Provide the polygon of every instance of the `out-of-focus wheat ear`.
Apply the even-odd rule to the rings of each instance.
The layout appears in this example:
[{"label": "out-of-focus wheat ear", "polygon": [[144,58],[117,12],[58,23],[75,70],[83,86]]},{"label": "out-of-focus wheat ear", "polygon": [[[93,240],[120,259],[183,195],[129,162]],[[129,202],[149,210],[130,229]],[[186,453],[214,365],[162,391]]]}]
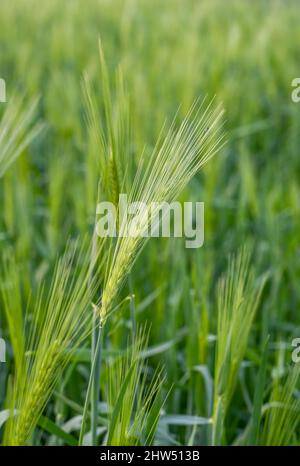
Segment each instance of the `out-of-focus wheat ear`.
[{"label": "out-of-focus wheat ear", "polygon": [[109,174],[109,182],[111,194],[111,200],[115,207],[117,208],[118,206],[120,190],[119,187],[119,178],[117,164],[112,152],[111,147],[109,150],[109,162],[108,160],[109,168],[108,172]]},{"label": "out-of-focus wheat ear", "polygon": [[219,282],[217,296],[218,322],[217,331],[217,341],[215,361],[215,386],[213,416],[213,423],[212,444],[217,445],[221,444],[224,420],[237,383],[239,369],[247,347],[250,332],[260,299],[267,277],[260,277],[259,285],[256,281],[254,271],[250,266],[251,245],[247,245],[235,256],[230,256],[227,271]]},{"label": "out-of-focus wheat ear", "polygon": [[300,400],[299,396],[300,382],[300,366],[299,363],[289,368],[288,373],[284,375],[277,375],[274,380],[269,400],[262,408],[261,423],[262,430],[260,438],[260,445],[269,446],[287,446],[292,444],[295,433],[300,424]]},{"label": "out-of-focus wheat ear", "polygon": [[12,345],[17,377],[21,378],[26,377],[26,373],[24,373],[25,363],[24,318],[22,305],[21,284],[19,269],[20,267],[16,261],[12,250],[8,249],[5,254],[0,272],[0,295],[2,299],[3,307],[8,325],[10,340]]},{"label": "out-of-focus wheat ear", "polygon": [[22,152],[41,131],[44,127],[44,125],[40,123],[33,124],[39,100],[38,98],[28,102],[19,97],[13,97],[8,103],[0,124],[0,177],[2,177],[6,171]]}]

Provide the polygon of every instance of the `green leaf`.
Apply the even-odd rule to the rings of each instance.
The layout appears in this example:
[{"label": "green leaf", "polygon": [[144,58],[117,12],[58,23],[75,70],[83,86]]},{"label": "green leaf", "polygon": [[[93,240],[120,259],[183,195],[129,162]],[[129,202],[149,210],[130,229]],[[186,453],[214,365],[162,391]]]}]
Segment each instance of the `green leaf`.
[{"label": "green leaf", "polygon": [[111,445],[112,440],[116,425],[119,414],[121,412],[123,400],[124,396],[125,396],[127,387],[130,383],[132,374],[135,368],[135,363],[133,363],[129,369],[122,385],[120,391],[116,404],[113,411],[112,416],[111,422],[109,428],[109,432],[107,441],[107,445]]},{"label": "green leaf", "polygon": [[257,377],[256,386],[254,397],[253,410],[250,425],[249,435],[247,441],[247,445],[257,445],[258,439],[260,421],[262,409],[264,390],[266,375],[267,362],[268,350],[269,336],[264,345],[259,372]]},{"label": "green leaf", "polygon": [[168,395],[165,398],[162,402],[161,398],[157,392],[156,394],[147,418],[146,431],[147,436],[146,440],[146,444],[148,445],[152,445],[154,440],[154,438],[159,420],[160,420],[160,414],[162,407],[165,402]]},{"label": "green leaf", "polygon": [[160,422],[163,424],[172,425],[190,426],[199,425],[207,425],[212,423],[212,422],[211,418],[207,418],[203,417],[188,415],[167,415],[162,417]]},{"label": "green leaf", "polygon": [[67,445],[72,446],[77,446],[78,442],[77,439],[70,434],[67,433],[48,418],[45,416],[41,416],[38,422],[39,427],[64,441]]},{"label": "green leaf", "polygon": [[212,445],[214,446],[218,446],[222,444],[223,429],[224,421],[224,412],[222,404],[222,398],[218,397],[213,423],[212,438]]},{"label": "green leaf", "polygon": [[[12,414],[12,411],[9,409],[5,409],[0,412],[0,429]],[[17,411],[15,410],[14,409],[13,415],[15,415]]]}]

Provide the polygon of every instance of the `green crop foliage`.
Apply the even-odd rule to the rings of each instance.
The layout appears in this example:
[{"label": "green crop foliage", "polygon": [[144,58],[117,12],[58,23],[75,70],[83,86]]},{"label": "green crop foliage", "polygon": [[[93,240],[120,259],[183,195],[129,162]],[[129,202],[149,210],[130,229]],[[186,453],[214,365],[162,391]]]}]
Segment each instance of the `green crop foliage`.
[{"label": "green crop foliage", "polygon": [[[300,247],[300,104],[292,101],[292,81],[299,76],[300,10],[298,1],[188,0],[44,0],[42,9],[38,0],[0,0],[0,78],[6,82],[6,102],[0,102],[0,339],[5,342],[5,362],[0,362],[0,445],[300,445],[300,395],[299,364],[292,357],[294,339],[300,337]],[[205,238],[202,248],[187,249],[183,238],[124,237],[128,222],[117,222],[115,238],[97,236],[97,204],[109,200],[117,208],[120,193],[126,193],[129,201],[151,203],[201,201],[205,203]],[[137,229],[141,235],[149,226],[149,219],[142,216]]]}]

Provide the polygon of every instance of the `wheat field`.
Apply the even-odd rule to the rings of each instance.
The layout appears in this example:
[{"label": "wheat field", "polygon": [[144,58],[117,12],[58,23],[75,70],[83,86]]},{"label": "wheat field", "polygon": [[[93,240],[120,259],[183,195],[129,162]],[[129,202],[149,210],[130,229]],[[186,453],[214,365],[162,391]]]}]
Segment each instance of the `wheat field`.
[{"label": "wheat field", "polygon": [[[293,80],[299,76],[300,2],[272,0],[43,0],[0,0],[0,74],[2,94],[0,105],[0,445],[115,446],[300,445],[300,247],[300,103],[293,95]],[[147,204],[204,202],[204,241],[200,248],[186,248],[185,237],[145,237],[150,218],[142,214],[132,237],[123,233],[132,227],[128,220],[117,222],[114,236],[101,237],[97,228],[97,205],[106,200],[116,207],[122,193],[131,201]],[[159,220],[159,208],[153,216]]]}]

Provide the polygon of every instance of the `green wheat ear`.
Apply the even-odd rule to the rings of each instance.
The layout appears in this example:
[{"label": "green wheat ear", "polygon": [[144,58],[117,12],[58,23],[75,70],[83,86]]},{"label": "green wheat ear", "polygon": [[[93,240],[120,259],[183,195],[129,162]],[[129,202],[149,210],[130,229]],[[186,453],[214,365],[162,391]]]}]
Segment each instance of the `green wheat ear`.
[{"label": "green wheat ear", "polygon": [[80,343],[86,338],[90,331],[91,313],[91,304],[98,284],[89,276],[90,266],[90,251],[86,251],[84,246],[79,249],[76,245],[68,245],[66,253],[57,263],[52,279],[48,295],[41,289],[35,304],[35,309],[29,321],[30,330],[26,345],[27,350],[24,367],[20,377],[17,371],[14,382],[11,407],[17,414],[11,417],[7,423],[4,438],[4,445],[24,445],[29,439],[50,396],[58,378],[69,359]]},{"label": "green wheat ear", "polygon": [[[213,156],[220,148],[223,143],[222,125],[221,121],[223,113],[222,106],[215,107],[212,102],[207,105],[203,101],[200,105],[196,102],[177,130],[174,121],[166,137],[161,143],[161,137],[149,159],[143,154],[140,159],[131,188],[128,193],[128,202],[142,202],[147,205],[154,204],[158,205],[162,202],[171,202],[175,200],[191,179]],[[129,224],[124,221],[119,227],[120,234],[110,249],[111,258],[108,262],[103,287],[100,315],[102,325],[104,324],[111,312],[113,303],[127,275],[145,244],[147,239],[142,235],[149,227],[150,219],[145,215],[140,225],[140,235],[134,238],[123,235],[124,231],[128,228]],[[126,165],[122,168],[126,173]],[[154,215],[158,215],[158,208]]]},{"label": "green wheat ear", "polygon": [[125,354],[113,362],[108,368],[108,392],[107,396],[109,405],[109,426],[106,444],[115,446],[138,445],[151,445],[153,441],[163,402],[161,394],[162,385],[164,380],[160,371],[156,371],[150,384],[147,381],[147,366],[141,354],[147,345],[148,337],[145,329],[138,328],[132,346],[128,346]]},{"label": "green wheat ear", "polygon": [[[119,179],[117,165],[115,159],[111,150],[110,151],[108,163],[108,174],[109,174],[108,178],[111,189],[111,197],[113,205],[117,208],[118,208],[120,190],[119,187]],[[119,224],[117,224],[117,232],[119,229]],[[117,218],[118,220],[118,215]]]},{"label": "green wheat ear", "polygon": [[[99,111],[89,82],[86,77],[84,89],[90,137],[97,146],[98,162],[100,174],[100,199],[111,200],[117,207],[120,192],[127,194],[129,202],[143,202],[147,205],[153,203],[170,202],[175,200],[191,179],[219,150],[224,142],[222,127],[222,117],[224,112],[222,106],[215,106],[213,102],[206,104],[205,100],[201,103],[196,101],[177,129],[175,124],[176,116],[164,140],[162,131],[150,156],[143,153],[137,161],[137,166],[133,170],[132,157],[129,150],[130,142],[129,106],[121,72],[118,73],[116,83],[116,94],[120,103],[113,108],[113,104],[107,67],[101,43],[99,43],[104,120]],[[98,274],[101,279],[102,299],[100,309],[101,325],[104,325],[113,308],[114,301],[134,263],[146,242],[142,236],[135,238],[124,237],[123,233],[129,225],[123,222],[117,229],[119,235],[115,241],[108,238],[98,238],[97,243],[105,268],[98,267]],[[147,218],[141,226],[141,233],[149,228],[149,219]]]},{"label": "green wheat ear", "polygon": [[256,283],[254,270],[250,268],[250,255],[251,251],[250,247],[244,247],[236,256],[232,256],[229,260],[228,268],[224,276],[220,279],[218,289],[217,300],[218,298],[218,316],[217,339],[215,366],[215,385],[213,419],[213,433],[212,444],[217,445],[222,444],[222,434],[225,417],[233,395],[236,386],[240,365],[244,357],[248,342],[250,332],[263,288],[266,280],[264,278],[260,280],[259,285]]},{"label": "green wheat ear", "polygon": [[32,422],[32,418],[41,411],[41,400],[45,400],[45,395],[47,392],[47,388],[50,386],[57,377],[56,373],[60,368],[62,362],[61,353],[62,346],[60,341],[56,340],[51,343],[45,356],[45,358],[36,369],[35,382],[30,392],[30,396],[24,397],[24,401],[20,410],[19,415],[16,416],[17,421],[15,427],[15,429],[12,435],[12,440],[11,444],[19,446],[24,445],[29,437],[33,427]]},{"label": "green wheat ear", "polygon": [[300,422],[300,400],[299,396],[300,368],[300,364],[295,364],[284,377],[278,377],[274,380],[268,404],[263,406],[261,420],[262,430],[260,438],[260,444],[266,446],[285,446],[292,445],[298,427]]}]

